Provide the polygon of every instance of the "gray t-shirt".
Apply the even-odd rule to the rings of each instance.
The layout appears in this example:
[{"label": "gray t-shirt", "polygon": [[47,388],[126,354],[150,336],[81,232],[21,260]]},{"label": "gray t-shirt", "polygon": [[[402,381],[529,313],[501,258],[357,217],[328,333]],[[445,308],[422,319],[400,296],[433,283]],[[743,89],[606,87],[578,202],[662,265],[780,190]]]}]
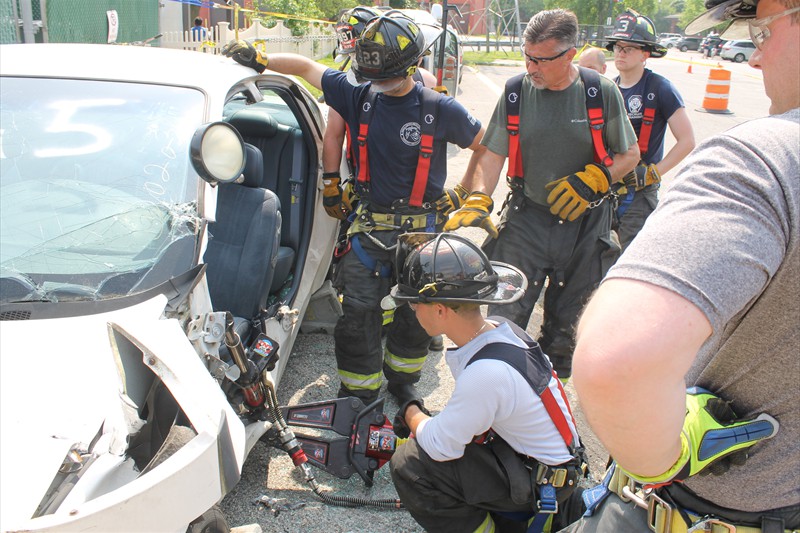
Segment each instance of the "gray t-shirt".
[{"label": "gray t-shirt", "polygon": [[[544,188],[547,183],[583,170],[587,164],[595,161],[590,129],[588,125],[584,85],[579,75],[567,89],[557,91],[535,89],[531,83],[529,76],[524,76],[520,94],[520,142],[524,175],[524,195],[538,204],[546,206],[549,192]],[[603,100],[603,114],[606,125],[604,129],[605,146],[614,153],[622,153],[638,141],[626,113],[620,92],[612,81],[600,75]],[[508,139],[505,97],[501,95],[482,141],[491,151],[504,156],[508,156]]]},{"label": "gray t-shirt", "polygon": [[[644,228],[605,278],[636,279],[675,291],[703,311],[714,329],[711,337],[704,343],[686,377],[687,386],[699,385],[732,402],[732,408],[740,417],[750,417],[766,411],[781,423],[777,436],[754,446],[745,465],[732,467],[724,476],[695,476],[684,484],[704,498],[724,507],[753,512],[800,504],[800,256],[800,108],[783,114],[747,122],[702,143],[692,154]],[[635,317],[629,317],[627,324],[635,328]]]}]

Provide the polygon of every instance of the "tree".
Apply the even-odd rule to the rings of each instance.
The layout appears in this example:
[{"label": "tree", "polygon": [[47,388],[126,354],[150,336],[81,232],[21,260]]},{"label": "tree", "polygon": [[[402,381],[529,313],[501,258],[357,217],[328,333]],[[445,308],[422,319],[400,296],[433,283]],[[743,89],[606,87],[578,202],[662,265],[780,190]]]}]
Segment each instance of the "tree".
[{"label": "tree", "polygon": [[317,7],[322,14],[322,18],[334,21],[338,19],[339,14],[343,10],[351,9],[357,5],[354,0],[317,0],[316,3]]},{"label": "tree", "polygon": [[[321,18],[322,14],[314,2],[303,2],[299,0],[255,0],[254,3],[256,9],[263,11],[310,18]],[[286,27],[289,28],[294,36],[300,36],[306,34],[309,30],[311,23],[307,21],[292,19],[285,19],[273,17],[267,17],[264,19],[268,26],[270,22],[274,24],[278,20],[283,20]]]}]

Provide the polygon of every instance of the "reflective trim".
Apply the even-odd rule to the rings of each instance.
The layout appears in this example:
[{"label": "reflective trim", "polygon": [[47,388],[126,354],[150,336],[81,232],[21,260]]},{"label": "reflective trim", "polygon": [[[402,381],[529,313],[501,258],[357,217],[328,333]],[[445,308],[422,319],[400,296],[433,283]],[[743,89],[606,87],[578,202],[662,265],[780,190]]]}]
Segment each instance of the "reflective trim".
[{"label": "reflective trim", "polygon": [[420,372],[424,365],[427,355],[420,358],[404,358],[391,353],[387,348],[384,355],[384,363],[396,372],[405,373],[409,373]]},{"label": "reflective trim", "polygon": [[382,384],[382,373],[380,372],[369,375],[360,374],[349,372],[342,370],[338,370],[337,372],[343,385],[350,390],[379,390]]},{"label": "reflective trim", "polygon": [[485,519],[472,533],[495,533],[495,525],[489,513],[487,513]]}]

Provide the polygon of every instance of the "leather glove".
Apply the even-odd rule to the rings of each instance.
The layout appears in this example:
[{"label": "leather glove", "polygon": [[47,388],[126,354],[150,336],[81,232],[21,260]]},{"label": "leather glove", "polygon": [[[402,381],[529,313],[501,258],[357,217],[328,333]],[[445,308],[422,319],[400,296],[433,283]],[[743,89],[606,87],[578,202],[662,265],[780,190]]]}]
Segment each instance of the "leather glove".
[{"label": "leather glove", "polygon": [[773,437],[779,429],[778,421],[764,412],[755,417],[746,419],[739,419],[731,408],[729,403],[705,389],[698,387],[687,388],[686,403],[686,415],[681,436],[681,455],[677,462],[666,472],[658,476],[648,478],[625,472],[632,478],[646,485],[660,486],[680,481],[697,474],[705,475],[710,473],[718,476],[727,471],[731,464],[742,464],[747,458],[746,450],[760,441]]},{"label": "leather glove", "polygon": [[349,216],[357,207],[360,200],[360,196],[355,189],[353,180],[349,179],[344,185],[342,193],[342,208],[344,211],[345,218]]},{"label": "leather glove", "polygon": [[662,182],[661,181],[661,177],[655,164],[643,165],[645,164],[639,164],[634,170],[623,178],[623,181],[626,187],[634,188],[637,191],[642,191],[645,187]]},{"label": "leather glove", "polygon": [[269,62],[267,55],[263,55],[250,43],[244,40],[232,40],[224,46],[221,52],[225,56],[233,59],[240,64],[253,69],[262,74]]},{"label": "leather glove", "polygon": [[323,173],[323,182],[324,186],[323,193],[323,205],[328,215],[339,220],[343,220],[346,218],[342,204],[342,189],[340,185],[341,178],[338,172],[331,172],[329,173]]},{"label": "leather glove", "polygon": [[452,231],[461,227],[473,226],[483,228],[493,238],[498,238],[498,231],[490,217],[493,207],[493,201],[489,196],[481,192],[472,192],[463,204],[461,208],[453,212],[444,226],[444,231]]},{"label": "leather glove", "polygon": [[445,189],[443,194],[435,203],[437,210],[446,216],[456,210],[461,208],[464,202],[469,197],[469,192],[460,183],[451,189]]},{"label": "leather glove", "polygon": [[401,405],[393,421],[393,431],[397,437],[407,439],[410,435],[410,429],[405,419],[405,413],[409,406],[413,404],[417,406],[422,412],[428,416],[432,415],[425,407],[422,399],[413,399],[407,401]]},{"label": "leather glove", "polygon": [[445,95],[449,95],[449,92],[446,86],[442,85],[439,85],[432,88],[435,91],[441,93]]},{"label": "leather glove", "polygon": [[550,192],[547,198],[547,202],[551,207],[550,212],[564,220],[573,221],[585,212],[590,203],[598,199],[609,190],[611,179],[608,169],[601,165],[590,163],[581,171],[548,183],[545,188]]}]

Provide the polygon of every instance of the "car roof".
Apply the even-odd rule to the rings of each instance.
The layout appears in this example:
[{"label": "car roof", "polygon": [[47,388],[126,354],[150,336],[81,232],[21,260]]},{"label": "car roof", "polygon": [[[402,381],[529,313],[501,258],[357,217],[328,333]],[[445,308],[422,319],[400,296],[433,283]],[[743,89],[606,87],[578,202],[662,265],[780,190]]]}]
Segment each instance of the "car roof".
[{"label": "car roof", "polygon": [[244,79],[257,76],[253,70],[239,65],[232,60],[222,56],[189,51],[143,46],[128,46],[95,44],[52,43],[48,44],[16,44],[0,45],[0,76],[17,76],[124,81],[195,87],[218,98],[224,98],[232,86]]}]

